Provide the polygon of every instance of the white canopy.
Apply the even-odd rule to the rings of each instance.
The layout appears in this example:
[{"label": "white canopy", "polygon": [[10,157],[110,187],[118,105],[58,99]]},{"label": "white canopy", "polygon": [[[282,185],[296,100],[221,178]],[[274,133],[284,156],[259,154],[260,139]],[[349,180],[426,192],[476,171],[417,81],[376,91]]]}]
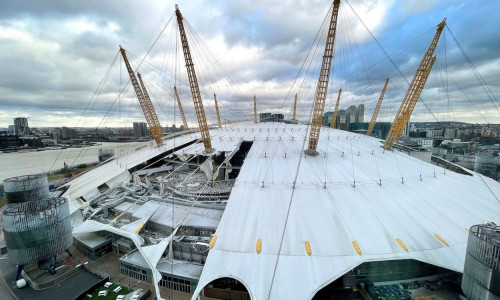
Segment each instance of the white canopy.
[{"label": "white canopy", "polygon": [[[216,243],[210,251],[193,300],[207,284],[218,278],[229,277],[237,279],[245,285],[252,299],[311,299],[317,291],[363,262],[400,259],[413,259],[459,272],[463,270],[468,230],[471,225],[491,221],[500,222],[500,184],[474,172],[464,175],[442,169],[397,151],[387,151],[381,148],[379,139],[323,127],[320,137],[317,156],[305,156],[302,151],[306,145],[306,126],[268,123],[252,126],[252,136],[243,137],[244,140],[255,140],[245,160],[216,233]],[[257,253],[257,240],[261,240],[261,253]],[[306,241],[310,244],[311,255],[307,253]]]}]

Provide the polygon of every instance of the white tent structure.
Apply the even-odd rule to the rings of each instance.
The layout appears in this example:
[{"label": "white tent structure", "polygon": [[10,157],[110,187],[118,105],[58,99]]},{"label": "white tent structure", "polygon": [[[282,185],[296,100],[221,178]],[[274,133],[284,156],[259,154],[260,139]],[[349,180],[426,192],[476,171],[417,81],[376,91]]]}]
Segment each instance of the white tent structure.
[{"label": "white tent structure", "polygon": [[308,130],[307,126],[275,123],[229,128],[231,139],[240,139],[253,142],[236,182],[214,239],[215,243],[209,254],[193,299],[213,280],[225,277],[237,279],[246,287],[252,299],[310,299],[322,288],[363,262],[405,259],[412,259],[459,272],[463,271],[468,229],[472,225],[489,221],[500,223],[500,183],[473,172],[467,175],[449,171],[397,151],[383,150],[379,139],[353,133],[326,128],[322,130],[318,146],[319,156],[306,156],[303,152]]},{"label": "white tent structure", "polygon": [[[413,259],[459,272],[463,270],[468,230],[471,225],[490,221],[500,223],[500,183],[471,171],[464,171],[467,175],[449,171],[397,151],[388,151],[381,148],[381,140],[363,135],[324,127],[319,139],[317,156],[305,156],[303,150],[307,147],[308,126],[279,123],[248,124],[209,130],[217,154],[224,152],[227,158],[237,152],[243,142],[252,144],[232,190],[216,234],[215,243],[210,251],[193,298],[195,300],[204,287],[215,279],[226,277],[237,279],[246,287],[252,299],[310,299],[322,288],[364,262],[405,259]],[[184,156],[203,155],[199,144],[181,147],[199,139],[199,133],[192,133],[170,139],[161,149],[145,147],[128,155],[107,163],[71,182],[65,196],[70,198],[79,209],[73,210],[73,215],[85,207],[77,196],[88,193],[104,183],[129,181],[130,175],[127,169],[166,151]],[[139,235],[126,227],[120,229],[90,220],[75,228],[74,233],[104,230],[109,230],[132,239],[155,272],[155,289],[160,278],[155,267],[158,255],[164,252],[169,240],[155,246],[153,253],[138,241]]]}]

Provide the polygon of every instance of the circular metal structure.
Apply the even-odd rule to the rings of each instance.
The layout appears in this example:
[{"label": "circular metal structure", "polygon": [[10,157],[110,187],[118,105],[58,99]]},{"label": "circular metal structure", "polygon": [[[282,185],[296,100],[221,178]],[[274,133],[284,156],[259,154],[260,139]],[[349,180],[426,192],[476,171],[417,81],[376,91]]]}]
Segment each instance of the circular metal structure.
[{"label": "circular metal structure", "polygon": [[462,289],[467,298],[473,300],[480,300],[484,299],[493,300],[500,300],[500,226],[493,224],[486,224],[484,225],[475,225],[470,228],[467,247],[464,270],[462,280]]},{"label": "circular metal structure", "polygon": [[2,216],[4,224],[4,234],[6,244],[10,258],[18,265],[24,265],[52,258],[66,250],[72,243],[71,221],[70,217],[68,200],[65,198],[44,198],[39,200],[20,203],[15,204],[8,207],[4,210]]},{"label": "circular metal structure", "polygon": [[4,190],[6,195],[7,203],[11,204],[24,202],[34,200],[40,198],[49,197],[48,179],[46,173],[42,173],[40,174],[28,175],[20,176],[9,178],[4,180]]}]

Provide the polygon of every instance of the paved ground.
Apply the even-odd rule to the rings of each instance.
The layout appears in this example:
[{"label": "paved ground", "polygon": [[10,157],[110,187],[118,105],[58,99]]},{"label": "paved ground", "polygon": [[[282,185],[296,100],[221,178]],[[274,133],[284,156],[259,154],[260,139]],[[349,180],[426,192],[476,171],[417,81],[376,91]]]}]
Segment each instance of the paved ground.
[{"label": "paved ground", "polygon": [[0,267],[0,291],[0,298],[3,300],[17,300],[17,299],[14,295],[6,282],[4,278],[3,271],[1,267],[0,265]]},{"label": "paved ground", "polygon": [[[103,257],[96,261],[92,261],[92,260],[79,253],[76,249],[72,248],[72,252],[74,256],[74,260],[76,264],[88,261],[88,265],[93,268],[107,273],[110,275],[111,281],[134,289],[142,288],[144,291],[151,290],[151,296],[147,299],[153,299],[156,295],[155,290],[153,285],[149,283],[137,280],[120,273],[119,264],[119,258],[125,254],[118,255],[114,253],[111,253]],[[168,300],[190,300],[193,294],[184,293],[164,288],[160,288],[161,297]],[[202,300],[209,300],[214,298],[202,297]]]},{"label": "paved ground", "polygon": [[[94,284],[98,282],[101,278],[85,270],[83,270],[68,278],[56,285],[50,288],[42,290],[35,290],[28,286],[22,289],[18,289],[15,285],[16,265],[11,262],[7,259],[0,260],[0,267],[2,271],[3,279],[5,279],[7,288],[14,293],[16,298],[20,300],[27,299],[51,300],[58,299],[73,299]],[[3,292],[1,299],[5,299]],[[10,293],[5,295],[11,295]]]}]

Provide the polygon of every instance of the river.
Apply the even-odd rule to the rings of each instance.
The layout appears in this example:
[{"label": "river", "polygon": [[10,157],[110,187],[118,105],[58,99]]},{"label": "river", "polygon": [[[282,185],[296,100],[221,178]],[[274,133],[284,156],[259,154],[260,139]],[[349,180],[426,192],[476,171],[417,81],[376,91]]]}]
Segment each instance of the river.
[{"label": "river", "polygon": [[86,163],[98,162],[98,149],[114,149],[116,155],[128,153],[132,151],[136,148],[144,144],[144,142],[132,142],[130,143],[103,143],[99,145],[82,148],[69,148],[61,150],[50,150],[30,152],[22,152],[0,153],[0,185],[7,178],[17,176],[33,174],[58,170],[64,167],[64,163],[70,166]]}]

